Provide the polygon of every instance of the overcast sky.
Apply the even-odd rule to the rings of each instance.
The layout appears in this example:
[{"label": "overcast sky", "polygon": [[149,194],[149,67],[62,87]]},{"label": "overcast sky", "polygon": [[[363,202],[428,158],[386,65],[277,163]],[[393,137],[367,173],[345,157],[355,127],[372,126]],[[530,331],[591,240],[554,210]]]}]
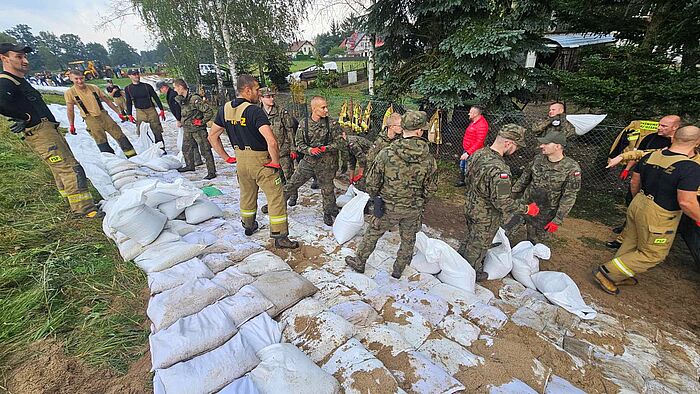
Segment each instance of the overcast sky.
[{"label": "overcast sky", "polygon": [[[107,46],[107,40],[112,37],[119,37],[128,43],[139,51],[144,50],[154,49],[157,41],[151,35],[137,16],[128,16],[117,22],[106,25],[102,23],[112,15],[110,0],[96,0],[92,1],[80,0],[2,0],[3,16],[0,20],[0,31],[6,30],[18,24],[25,24],[30,26],[35,36],[41,31],[48,31],[58,35],[69,33],[79,35],[84,43],[97,42]],[[297,39],[312,39],[315,35],[329,30],[332,19],[340,21],[350,12],[346,6],[323,6],[332,2],[326,0],[316,0],[308,13],[308,16],[301,21]],[[128,4],[128,0],[121,1]]]}]

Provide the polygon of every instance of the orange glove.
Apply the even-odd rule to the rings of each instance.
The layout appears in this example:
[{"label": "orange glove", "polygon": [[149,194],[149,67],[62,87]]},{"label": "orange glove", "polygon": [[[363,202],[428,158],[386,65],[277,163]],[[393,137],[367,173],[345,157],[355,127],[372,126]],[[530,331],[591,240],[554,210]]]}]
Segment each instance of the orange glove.
[{"label": "orange glove", "polygon": [[351,184],[355,184],[357,182],[362,179],[363,175],[361,173],[356,176],[352,178],[351,178],[350,182]]},{"label": "orange glove", "polygon": [[192,122],[193,125],[196,126],[202,126],[203,123],[201,119],[193,119]]},{"label": "orange glove", "polygon": [[122,114],[118,114],[118,118],[119,117],[121,121],[125,121],[127,120],[127,116],[126,116]]},{"label": "orange glove", "polygon": [[133,116],[132,115],[128,115],[128,117],[129,121],[135,124],[136,122]]},{"label": "orange glove", "polygon": [[316,147],[312,147],[314,148],[310,148],[310,154],[314,156],[317,156],[324,152],[326,150],[322,150],[322,148]]},{"label": "orange glove", "polygon": [[232,164],[237,163],[237,159],[234,157],[230,157],[224,161],[226,161],[226,163]]},{"label": "orange glove", "polygon": [[558,225],[552,222],[549,222],[544,228],[547,232],[552,233],[556,232],[558,229]]},{"label": "orange glove", "polygon": [[279,164],[273,164],[271,161],[270,163],[264,164],[264,168],[265,167],[276,169],[281,169],[281,165]]},{"label": "orange glove", "polygon": [[292,151],[290,154],[290,158],[293,160],[297,160],[298,156],[297,152]]},{"label": "orange glove", "polygon": [[159,115],[159,116],[161,119],[161,120],[165,121],[166,115],[165,116],[165,112],[164,110],[160,110]]},{"label": "orange glove", "polygon": [[539,214],[540,210],[536,203],[532,202],[533,203],[528,204],[527,212],[526,213],[527,215],[535,217],[536,216]]},{"label": "orange glove", "polygon": [[629,170],[627,169],[625,169],[620,173],[619,177],[620,178],[618,179],[625,180],[627,179],[629,175]]},{"label": "orange glove", "polygon": [[76,131],[75,127],[72,123],[69,127],[69,130],[70,134],[75,135],[77,134]]}]

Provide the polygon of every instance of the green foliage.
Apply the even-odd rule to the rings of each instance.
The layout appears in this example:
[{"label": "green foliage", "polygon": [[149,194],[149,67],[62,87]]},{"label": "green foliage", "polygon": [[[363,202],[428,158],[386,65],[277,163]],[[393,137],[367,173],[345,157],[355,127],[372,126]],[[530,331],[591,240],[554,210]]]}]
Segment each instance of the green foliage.
[{"label": "green foliage", "polygon": [[99,43],[87,43],[86,46],[86,55],[88,60],[96,60],[100,62],[104,65],[110,64],[109,53],[103,45]]},{"label": "green foliage", "polygon": [[267,75],[272,84],[273,84],[280,90],[286,90],[288,86],[288,83],[286,79],[290,72],[291,61],[285,52],[285,48],[286,44],[281,43],[278,46],[278,50],[269,52],[266,57],[265,63],[267,68]]},{"label": "green foliage", "polygon": [[114,65],[121,65],[125,64],[130,67],[133,64],[139,64],[140,58],[136,50],[120,38],[110,38],[108,41],[109,53],[111,61]]},{"label": "green foliage", "polygon": [[345,55],[346,54],[346,50],[343,48],[338,47],[340,46],[333,46],[328,52],[328,56],[331,57],[341,57]]},{"label": "green foliage", "polygon": [[321,56],[317,54],[315,65],[318,68],[316,77],[313,83],[315,88],[321,89],[322,91],[337,86],[339,79],[339,75],[335,72],[326,71],[324,68],[324,62]]}]

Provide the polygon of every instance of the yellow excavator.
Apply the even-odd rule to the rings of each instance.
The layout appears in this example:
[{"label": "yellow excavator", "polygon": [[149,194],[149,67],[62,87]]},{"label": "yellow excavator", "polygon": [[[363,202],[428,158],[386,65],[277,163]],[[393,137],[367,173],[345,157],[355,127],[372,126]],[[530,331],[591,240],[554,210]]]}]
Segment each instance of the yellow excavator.
[{"label": "yellow excavator", "polygon": [[75,69],[82,71],[84,75],[86,80],[101,78],[103,77],[103,72],[102,67],[98,61],[90,60],[76,60],[68,63],[68,70],[64,73],[67,77],[70,70]]}]

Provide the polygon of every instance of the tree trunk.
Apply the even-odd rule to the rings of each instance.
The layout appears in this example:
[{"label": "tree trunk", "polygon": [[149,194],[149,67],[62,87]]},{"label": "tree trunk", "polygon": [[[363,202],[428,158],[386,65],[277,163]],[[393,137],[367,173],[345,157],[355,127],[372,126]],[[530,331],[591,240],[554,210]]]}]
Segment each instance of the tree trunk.
[{"label": "tree trunk", "polygon": [[376,41],[376,34],[372,33],[370,36],[371,43],[370,48],[367,64],[368,86],[368,90],[370,97],[374,96],[375,92],[374,86],[375,82],[375,63]]},{"label": "tree trunk", "polygon": [[210,14],[210,19],[206,22],[208,27],[210,40],[212,41],[213,54],[214,58],[216,78],[217,84],[217,89],[219,98],[219,102],[225,102],[225,92],[224,87],[223,80],[221,76],[221,71],[219,67],[221,63],[220,59],[219,48],[217,41],[217,36],[213,22],[215,20],[213,15]]}]

